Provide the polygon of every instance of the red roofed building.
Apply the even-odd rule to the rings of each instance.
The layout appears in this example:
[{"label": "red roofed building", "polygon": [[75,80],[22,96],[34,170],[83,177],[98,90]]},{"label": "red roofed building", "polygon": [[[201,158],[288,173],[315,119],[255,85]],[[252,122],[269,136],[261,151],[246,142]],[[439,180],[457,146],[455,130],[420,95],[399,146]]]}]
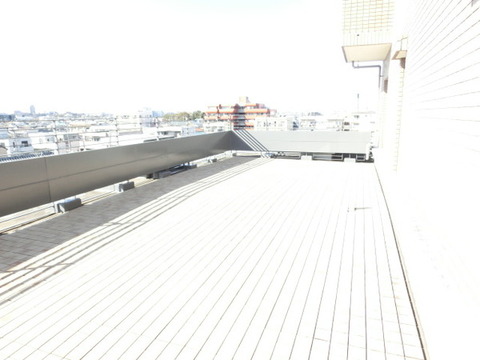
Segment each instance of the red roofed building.
[{"label": "red roofed building", "polygon": [[250,103],[248,97],[240,97],[239,103],[232,105],[222,105],[222,104],[211,106],[205,111],[204,124],[204,128],[205,132],[214,132],[221,131],[251,129],[253,130],[255,118],[269,116],[276,111],[267,108],[264,104],[254,103]]}]

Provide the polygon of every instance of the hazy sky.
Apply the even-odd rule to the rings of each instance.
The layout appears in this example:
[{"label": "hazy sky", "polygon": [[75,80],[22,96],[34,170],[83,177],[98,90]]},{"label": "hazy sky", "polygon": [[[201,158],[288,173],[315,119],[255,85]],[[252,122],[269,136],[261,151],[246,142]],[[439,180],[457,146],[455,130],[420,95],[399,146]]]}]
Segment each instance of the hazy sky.
[{"label": "hazy sky", "polygon": [[341,1],[296,0],[11,0],[0,0],[0,112],[27,111],[32,103],[38,111],[111,112],[133,111],[143,107],[166,111],[205,110],[208,105],[237,102],[241,94],[280,111],[328,111],[348,109],[356,104],[356,94],[360,93],[361,105],[373,104],[377,81],[375,70],[354,70],[344,60],[341,48]]}]

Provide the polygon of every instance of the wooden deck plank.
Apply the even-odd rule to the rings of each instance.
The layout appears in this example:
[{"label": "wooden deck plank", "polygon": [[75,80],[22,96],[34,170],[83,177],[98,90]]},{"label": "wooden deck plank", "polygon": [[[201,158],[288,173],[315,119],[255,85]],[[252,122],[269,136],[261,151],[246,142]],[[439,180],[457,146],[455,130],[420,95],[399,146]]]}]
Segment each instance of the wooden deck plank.
[{"label": "wooden deck plank", "polygon": [[[18,251],[0,277],[0,354],[13,359],[62,358],[109,359],[113,358],[206,359],[283,359],[336,358],[355,359],[423,357],[386,207],[372,164],[339,163],[260,159],[248,162],[232,158],[239,166],[218,165],[224,169],[208,176],[208,169],[192,170],[136,189],[101,204],[85,206],[70,213],[0,238],[0,246]],[[75,231],[69,236],[69,224],[75,224]]]}]

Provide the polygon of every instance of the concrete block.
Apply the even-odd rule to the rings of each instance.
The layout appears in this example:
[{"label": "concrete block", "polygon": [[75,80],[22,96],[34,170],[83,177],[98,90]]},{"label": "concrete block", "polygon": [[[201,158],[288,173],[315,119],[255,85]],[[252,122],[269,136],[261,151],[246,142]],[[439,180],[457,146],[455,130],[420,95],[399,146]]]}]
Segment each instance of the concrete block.
[{"label": "concrete block", "polygon": [[155,179],[159,179],[167,177],[171,175],[170,171],[166,170],[161,170],[163,171],[154,172],[152,178]]},{"label": "concrete block", "polygon": [[123,192],[134,188],[135,186],[134,182],[130,181],[128,182],[120,183],[115,185],[115,190],[118,192]]},{"label": "concrete block", "polygon": [[83,205],[80,198],[76,198],[74,199],[65,200],[56,204],[56,212],[59,213],[64,213],[79,207]]}]

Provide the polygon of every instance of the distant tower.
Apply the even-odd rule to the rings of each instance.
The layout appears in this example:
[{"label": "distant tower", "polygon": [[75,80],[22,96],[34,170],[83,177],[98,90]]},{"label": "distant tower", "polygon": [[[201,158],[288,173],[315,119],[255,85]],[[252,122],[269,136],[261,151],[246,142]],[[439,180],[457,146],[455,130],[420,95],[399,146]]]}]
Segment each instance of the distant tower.
[{"label": "distant tower", "polygon": [[30,113],[31,115],[35,115],[36,111],[35,113],[35,109],[34,105],[31,105],[30,108]]}]

